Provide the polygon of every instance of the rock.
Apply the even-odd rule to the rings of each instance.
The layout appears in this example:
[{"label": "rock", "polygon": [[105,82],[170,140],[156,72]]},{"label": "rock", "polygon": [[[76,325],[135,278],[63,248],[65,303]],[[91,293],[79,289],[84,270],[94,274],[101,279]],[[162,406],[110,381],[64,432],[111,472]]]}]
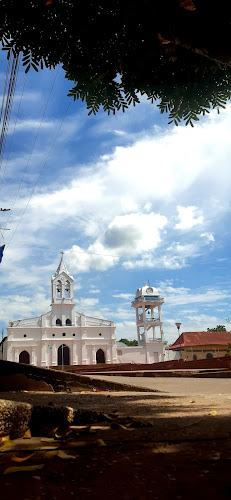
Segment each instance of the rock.
[{"label": "rock", "polygon": [[16,402],[5,400],[0,400],[0,437],[10,435],[10,439],[15,439],[23,436],[28,428],[30,423],[32,412],[32,405],[26,403]]},{"label": "rock", "polygon": [[66,406],[62,407],[47,405],[48,406],[37,405],[33,407],[30,425],[31,432],[33,436],[45,435],[56,428],[59,428],[60,433],[65,433],[69,428],[72,424],[74,419],[74,412],[73,408]]}]

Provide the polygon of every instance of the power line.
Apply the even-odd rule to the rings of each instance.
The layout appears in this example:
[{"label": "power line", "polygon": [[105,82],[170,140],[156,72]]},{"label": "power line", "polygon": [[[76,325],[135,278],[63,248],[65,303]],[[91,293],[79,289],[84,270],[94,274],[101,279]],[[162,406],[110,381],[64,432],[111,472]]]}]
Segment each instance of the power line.
[{"label": "power line", "polygon": [[11,62],[11,55],[10,53],[10,57],[7,64],[5,80],[3,92],[2,98],[2,102],[0,114],[0,124],[2,120],[2,115],[3,113],[5,100],[7,84],[8,84],[9,71]]},{"label": "power line", "polygon": [[[58,67],[55,73],[54,79],[53,79],[52,83],[44,109],[36,134],[34,138],[34,139],[30,153],[19,183],[13,203],[11,207],[11,211],[14,207],[16,202],[26,173],[28,169],[31,158],[37,141],[38,137],[44,118],[50,99],[57,77],[59,71],[59,67]],[[6,221],[6,225],[8,224],[12,214],[12,211],[11,213]],[[24,211],[22,216],[23,216],[25,212]],[[18,229],[16,228],[15,232]]]},{"label": "power line", "polygon": [[[10,77],[9,81],[7,97],[6,101],[4,114],[2,122],[2,127],[0,139],[0,170],[1,166],[5,147],[7,136],[9,124],[11,113],[13,101],[17,78],[20,64],[21,54],[18,55],[13,56],[13,60],[12,64]],[[3,109],[4,105],[3,103],[1,111],[1,116],[2,118]],[[3,100],[5,100],[5,90],[4,92]]]},{"label": "power line", "polygon": [[15,121],[14,126],[13,132],[11,138],[10,144],[7,157],[4,168],[0,186],[0,191],[1,191],[5,175],[11,150],[17,124],[20,110],[23,97],[24,93],[25,86],[27,78],[27,73],[25,76],[22,90],[20,100],[18,107]]},{"label": "power line", "polygon": [[36,182],[34,184],[31,194],[25,207],[20,218],[16,227],[13,233],[10,241],[8,244],[8,246],[11,242],[20,224],[25,213],[32,198],[41,176],[44,170],[51,153],[58,136],[61,129],[71,103],[71,101],[69,101],[68,105],[62,119],[57,132],[53,140],[49,151],[37,178]]}]

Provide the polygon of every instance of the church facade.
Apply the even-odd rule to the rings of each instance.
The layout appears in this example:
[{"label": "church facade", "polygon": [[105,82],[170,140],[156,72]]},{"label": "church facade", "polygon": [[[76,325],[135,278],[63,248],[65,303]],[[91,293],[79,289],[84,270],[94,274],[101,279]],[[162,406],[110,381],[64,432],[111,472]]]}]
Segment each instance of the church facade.
[{"label": "church facade", "polygon": [[62,255],[61,260],[55,275],[51,279],[51,310],[37,317],[15,321],[9,324],[7,339],[4,343],[5,359],[12,361],[30,364],[43,367],[50,367],[60,365],[83,365],[101,363],[118,363],[115,333],[115,327],[113,321],[90,317],[75,310],[74,295],[74,278],[69,274]]}]

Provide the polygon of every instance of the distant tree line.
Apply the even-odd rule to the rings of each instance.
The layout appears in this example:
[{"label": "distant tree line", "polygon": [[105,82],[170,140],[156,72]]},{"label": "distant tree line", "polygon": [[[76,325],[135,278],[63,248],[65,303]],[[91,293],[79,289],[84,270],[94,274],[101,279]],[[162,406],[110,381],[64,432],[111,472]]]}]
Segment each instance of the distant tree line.
[{"label": "distant tree line", "polygon": [[207,328],[207,331],[213,332],[214,331],[227,331],[225,326],[223,325],[218,325],[214,328]]}]

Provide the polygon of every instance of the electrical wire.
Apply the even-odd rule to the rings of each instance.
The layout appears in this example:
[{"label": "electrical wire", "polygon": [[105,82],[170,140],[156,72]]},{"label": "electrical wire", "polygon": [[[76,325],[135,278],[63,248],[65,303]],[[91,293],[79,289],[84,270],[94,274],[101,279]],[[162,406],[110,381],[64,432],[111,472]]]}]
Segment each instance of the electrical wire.
[{"label": "electrical wire", "polygon": [[2,98],[2,102],[0,114],[0,124],[2,120],[2,116],[4,107],[5,98],[6,94],[6,90],[8,82],[9,72],[11,61],[11,55],[10,53],[10,57],[7,64],[5,80],[3,92]]},{"label": "electrical wire", "polygon": [[28,169],[31,158],[37,141],[38,137],[42,124],[51,96],[59,71],[59,67],[58,67],[55,73],[54,79],[53,79],[52,83],[44,109],[36,134],[34,138],[34,139],[30,153],[19,183],[14,200],[11,206],[11,213],[10,213],[6,222],[6,226],[8,224],[12,214],[12,211],[14,207],[16,202],[26,173]]},{"label": "electrical wire", "polygon": [[57,132],[53,140],[50,148],[46,158],[41,169],[40,168],[39,174],[35,183],[34,183],[32,191],[27,203],[24,209],[15,229],[9,242],[5,250],[6,253],[7,248],[11,242],[19,226],[31,200],[42,174],[46,166],[48,160],[50,156],[61,129],[64,121],[68,112],[71,102],[70,100],[65,111],[65,112],[61,121]]},{"label": "electrical wire", "polygon": [[0,138],[0,171],[5,148],[8,130],[10,119],[13,101],[16,84],[19,68],[21,58],[21,54],[20,54],[13,57],[13,60],[11,70],[10,78],[8,88],[7,98],[6,101],[4,114],[2,122],[2,126]]},{"label": "electrical wire", "polygon": [[14,127],[12,134],[9,148],[7,158],[5,163],[2,177],[0,185],[0,191],[1,191],[3,184],[5,176],[11,150],[15,133],[16,128],[18,120],[20,110],[23,97],[26,83],[27,77],[27,73],[25,76],[21,94],[20,100],[17,111]]}]

